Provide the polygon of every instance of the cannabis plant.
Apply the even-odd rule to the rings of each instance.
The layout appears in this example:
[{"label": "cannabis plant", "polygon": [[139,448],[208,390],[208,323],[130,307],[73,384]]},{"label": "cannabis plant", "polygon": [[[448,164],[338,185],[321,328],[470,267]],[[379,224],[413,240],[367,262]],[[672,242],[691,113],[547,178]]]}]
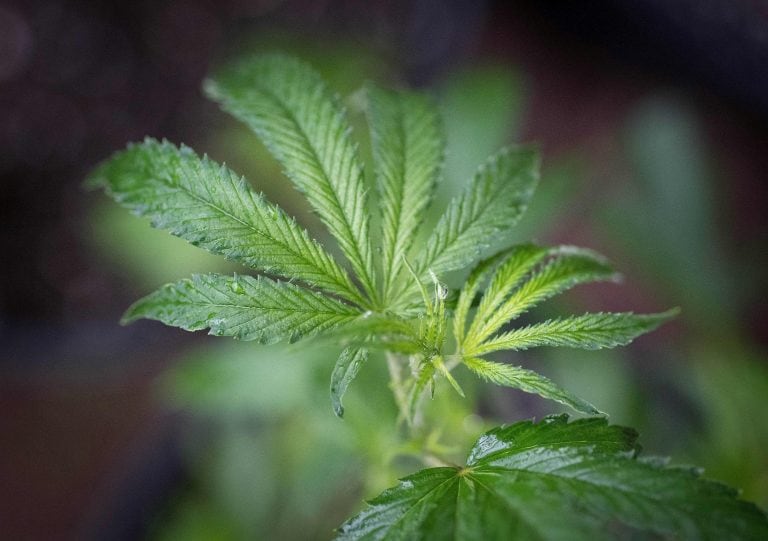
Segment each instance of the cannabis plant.
[{"label": "cannabis plant", "polygon": [[[363,92],[375,173],[377,219],[372,220],[366,176],[341,103],[314,70],[296,59],[277,54],[244,59],[205,82],[206,94],[251,128],[279,162],[338,244],[338,252],[330,252],[280,208],[268,201],[235,172],[186,147],[152,139],[130,145],[97,168],[88,180],[138,215],[150,217],[153,225],[253,270],[255,275],[196,275],[165,286],[130,306],[122,322],[147,318],[192,331],[209,329],[210,334],[268,343],[312,338],[335,342],[340,349],[330,381],[332,409],[340,418],[344,413],[342,397],[372,352],[383,352],[388,364],[394,398],[405,426],[419,424],[421,401],[434,393],[436,380],[444,379],[463,397],[453,371],[465,369],[482,379],[554,400],[590,417],[570,422],[565,414],[496,428],[480,436],[463,465],[446,465],[417,472],[374,499],[336,532],[339,539],[560,539],[622,538],[634,535],[693,539],[768,538],[768,520],[756,506],[739,500],[734,490],[702,479],[694,468],[670,468],[659,458],[640,458],[634,430],[610,425],[596,407],[538,373],[500,361],[493,353],[547,346],[595,349],[624,345],[675,315],[675,310],[657,314],[591,313],[522,324],[516,323],[536,305],[579,284],[617,279],[609,261],[592,251],[571,246],[509,245],[509,233],[528,205],[539,178],[538,152],[528,147],[506,147],[487,159],[429,232],[420,229],[440,176],[445,146],[435,105],[423,95],[366,85]],[[468,278],[451,292],[445,282],[460,272]]]}]

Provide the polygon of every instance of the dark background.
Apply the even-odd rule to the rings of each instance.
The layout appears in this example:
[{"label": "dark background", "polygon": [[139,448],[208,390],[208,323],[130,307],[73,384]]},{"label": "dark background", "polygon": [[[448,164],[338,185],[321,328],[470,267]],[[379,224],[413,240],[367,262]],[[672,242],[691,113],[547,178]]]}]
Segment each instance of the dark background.
[{"label": "dark background", "polygon": [[[201,97],[200,82],[212,66],[231,55],[247,36],[283,30],[320,45],[340,37],[371,49],[397,67],[403,78],[415,86],[429,86],[459,67],[485,57],[523,69],[528,75],[531,98],[522,128],[522,140],[538,142],[546,157],[577,147],[587,160],[600,162],[613,150],[614,137],[634,102],[656,88],[686,97],[698,113],[706,141],[717,162],[716,217],[724,248],[722,257],[739,259],[750,280],[734,319],[746,338],[760,348],[768,347],[768,309],[766,304],[768,244],[768,2],[722,0],[551,2],[488,2],[463,0],[377,1],[237,1],[0,2],[0,376],[0,533],[8,539],[142,538],[146,521],[184,475],[175,434],[181,418],[156,404],[150,382],[173,361],[175,350],[189,340],[180,333],[162,333],[156,325],[116,326],[123,308],[144,291],[125,281],[82,241],[89,209],[100,196],[81,190],[83,176],[98,162],[130,141],[150,135],[197,146],[217,111]],[[664,297],[666,305],[682,302]]]}]

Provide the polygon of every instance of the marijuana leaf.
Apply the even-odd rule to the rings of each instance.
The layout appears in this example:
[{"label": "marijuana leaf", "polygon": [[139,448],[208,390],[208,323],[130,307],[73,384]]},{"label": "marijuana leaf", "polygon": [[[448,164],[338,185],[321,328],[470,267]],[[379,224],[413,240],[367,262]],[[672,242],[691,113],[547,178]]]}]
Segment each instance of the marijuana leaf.
[{"label": "marijuana leaf", "polygon": [[[223,70],[205,84],[206,93],[256,132],[335,237],[354,271],[351,276],[283,210],[268,202],[233,171],[184,146],[148,139],[117,154],[97,169],[89,179],[135,213],[149,217],[153,224],[205,249],[240,262],[261,273],[288,279],[287,283],[264,277],[198,276],[167,285],[132,305],[123,321],[145,317],[190,330],[209,328],[212,334],[269,342],[335,331],[333,338],[347,347],[337,362],[331,381],[333,410],[342,415],[341,398],[370,351],[378,349],[409,356],[411,374],[399,392],[409,394],[403,417],[412,418],[425,389],[442,376],[463,395],[450,370],[459,362],[484,379],[551,398],[582,412],[599,413],[595,407],[534,372],[480,358],[497,350],[518,350],[541,345],[593,348],[623,345],[673,315],[593,314],[549,321],[503,332],[502,327],[539,303],[577,284],[616,278],[607,260],[591,251],[570,247],[543,248],[529,243],[513,247],[477,264],[457,298],[452,326],[457,348],[452,356],[444,352],[453,301],[439,279],[446,273],[472,264],[492,243],[499,242],[523,214],[539,179],[537,152],[517,147],[503,149],[483,163],[464,192],[454,199],[422,247],[412,246],[441,169],[445,144],[435,107],[427,98],[407,92],[391,92],[368,85],[366,96],[382,223],[382,258],[373,258],[363,174],[342,107],[316,72],[298,60],[275,54],[249,58]],[[484,292],[470,321],[470,313],[480,292]],[[419,248],[411,267],[407,253]]]},{"label": "marijuana leaf", "polygon": [[474,357],[465,357],[462,362],[473,372],[484,379],[499,385],[516,388],[560,403],[572,408],[576,411],[587,414],[596,415],[604,415],[604,413],[588,402],[563,389],[547,378],[533,371],[522,368],[490,361]]},{"label": "marijuana leaf", "polygon": [[[462,342],[468,349],[480,343],[506,323],[540,302],[578,284],[600,280],[608,280],[615,276],[614,272],[603,258],[590,251],[566,247],[549,250],[530,245],[522,245],[512,249],[495,274],[488,289],[481,302],[471,326]],[[526,277],[529,271],[549,254],[556,257]]]},{"label": "marijuana leaf", "polygon": [[384,302],[396,297],[391,290],[401,270],[403,261],[423,220],[425,210],[429,205],[443,160],[444,142],[436,107],[422,95],[404,92],[391,92],[369,86],[367,90],[368,102],[368,114],[374,160],[377,172],[380,210],[382,215],[382,289]]},{"label": "marijuana leaf", "polygon": [[[539,177],[538,153],[530,149],[518,148],[506,148],[489,158],[479,169],[472,182],[465,191],[451,202],[417,259],[414,265],[419,276],[426,280],[430,271],[438,275],[464,267],[474,261],[482,251],[503,237],[522,215],[532,195]],[[409,294],[413,292],[413,285],[405,291]],[[408,295],[404,295],[405,300],[410,300]]]},{"label": "marijuana leaf", "polygon": [[243,179],[226,167],[215,163],[206,157],[200,158],[189,148],[182,145],[180,149],[166,141],[160,142],[148,137],[142,144],[130,144],[127,149],[116,154],[93,173],[87,181],[93,186],[101,186],[119,202],[137,214],[150,217],[153,226],[163,229],[211,252],[223,255],[260,271],[300,280],[356,303],[364,302],[348,275],[325,250],[277,206],[266,201],[252,190]]},{"label": "marijuana leaf", "polygon": [[539,346],[561,346],[588,349],[610,348],[628,344],[635,338],[654,329],[680,312],[676,308],[659,314],[636,315],[632,313],[590,313],[579,316],[552,320],[516,329],[494,337],[470,352],[473,354],[480,355],[499,350],[522,350]]},{"label": "marijuana leaf", "polygon": [[350,261],[366,292],[375,304],[376,294],[365,186],[362,171],[343,110],[320,76],[309,66],[293,58],[278,54],[272,54],[247,59],[223,71],[205,83],[205,91],[225,109],[251,127],[285,168],[286,173],[305,196],[336,239]]},{"label": "marijuana leaf", "polygon": [[608,425],[604,419],[594,418],[568,422],[567,416],[548,417],[539,423],[527,421],[493,429],[479,438],[469,455],[466,466],[425,469],[409,476],[371,501],[367,508],[341,526],[337,540],[431,539],[440,540],[508,539],[536,539],[559,541],[593,540],[598,532],[603,539],[622,539],[647,536],[682,539],[768,539],[768,517],[755,506],[738,499],[735,491],[720,484],[702,479],[694,468],[667,467],[665,459],[638,457],[637,434],[631,429]]},{"label": "marijuana leaf", "polygon": [[232,336],[242,340],[256,340],[263,343],[271,343],[286,339],[293,341],[305,335],[311,335],[353,322],[361,313],[355,308],[318,293],[288,283],[274,281],[265,277],[236,276],[232,277],[209,274],[199,275],[167,285],[138,301],[128,309],[123,319],[124,324],[140,318],[154,319],[170,325],[193,331],[209,328],[211,334],[219,336]]},{"label": "marijuana leaf", "polygon": [[[583,316],[553,320],[516,329],[493,336],[504,325],[540,302],[576,285],[594,281],[615,279],[616,275],[605,259],[594,252],[569,246],[547,248],[522,243],[479,263],[471,273],[460,293],[454,316],[454,333],[457,343],[457,356],[472,371],[481,377],[497,384],[517,388],[565,404],[582,413],[600,413],[592,404],[569,393],[550,380],[530,370],[484,360],[478,357],[500,350],[520,350],[538,346],[563,346],[595,349],[625,345],[641,334],[648,332],[676,314],[675,310],[653,315],[615,314],[587,314]],[[489,283],[479,303],[468,330],[466,324],[468,314],[482,285],[490,277]]]}]

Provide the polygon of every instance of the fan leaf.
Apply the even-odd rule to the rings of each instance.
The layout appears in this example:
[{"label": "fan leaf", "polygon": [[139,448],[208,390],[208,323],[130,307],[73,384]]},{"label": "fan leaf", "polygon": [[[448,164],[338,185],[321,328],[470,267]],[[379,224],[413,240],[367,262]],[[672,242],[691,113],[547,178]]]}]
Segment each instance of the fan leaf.
[{"label": "fan leaf", "polygon": [[466,347],[473,348],[509,322],[541,302],[579,284],[598,281],[614,280],[617,276],[605,259],[592,251],[571,247],[561,247],[548,251],[555,256],[524,279],[524,275],[548,253],[546,250],[530,245],[525,245],[513,250],[506,264],[500,267],[489,288],[486,302],[481,302],[478,312],[465,340]]},{"label": "fan leaf", "polygon": [[500,253],[478,263],[475,268],[471,271],[460,292],[454,312],[453,327],[453,332],[459,346],[460,346],[465,336],[467,317],[481,287],[499,263],[505,258],[506,253]]},{"label": "fan leaf", "polygon": [[537,539],[545,541],[593,541],[597,535],[600,539],[659,538],[717,540],[726,539],[768,539],[768,517],[753,504],[738,500],[737,492],[718,483],[702,479],[697,469],[668,467],[665,460],[639,458],[635,431],[610,425],[603,419],[593,418],[568,422],[567,416],[556,416],[537,423],[526,421],[491,430],[478,439],[464,467],[429,468],[409,476],[371,501],[367,508],[340,527],[337,539],[345,541],[411,539],[452,540],[501,539]]},{"label": "fan leaf", "polygon": [[[492,279],[479,304],[468,333],[469,336],[475,334],[484,323],[495,315],[494,313],[510,292],[534,266],[542,260],[550,250],[530,244],[516,246],[507,251],[497,255],[493,260],[501,261]],[[462,333],[455,336],[461,345],[468,337]],[[468,284],[474,286],[470,277]]]}]

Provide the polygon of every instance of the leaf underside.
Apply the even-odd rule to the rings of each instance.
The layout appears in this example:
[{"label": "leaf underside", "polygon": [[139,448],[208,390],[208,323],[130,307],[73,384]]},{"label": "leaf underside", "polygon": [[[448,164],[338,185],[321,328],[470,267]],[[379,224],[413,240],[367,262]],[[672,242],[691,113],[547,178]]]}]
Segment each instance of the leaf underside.
[{"label": "leaf underside", "polygon": [[556,416],[537,423],[526,421],[494,429],[480,437],[471,452],[465,467],[429,468],[407,477],[371,501],[366,509],[340,527],[337,540],[359,540],[429,539],[434,540],[531,539],[572,541],[601,539],[660,538],[719,540],[726,539],[768,539],[768,518],[757,506],[738,499],[736,491],[718,483],[702,479],[698,471],[691,468],[668,467],[665,460],[639,458],[635,431],[607,424],[604,419],[594,418],[568,422],[567,416]]}]

